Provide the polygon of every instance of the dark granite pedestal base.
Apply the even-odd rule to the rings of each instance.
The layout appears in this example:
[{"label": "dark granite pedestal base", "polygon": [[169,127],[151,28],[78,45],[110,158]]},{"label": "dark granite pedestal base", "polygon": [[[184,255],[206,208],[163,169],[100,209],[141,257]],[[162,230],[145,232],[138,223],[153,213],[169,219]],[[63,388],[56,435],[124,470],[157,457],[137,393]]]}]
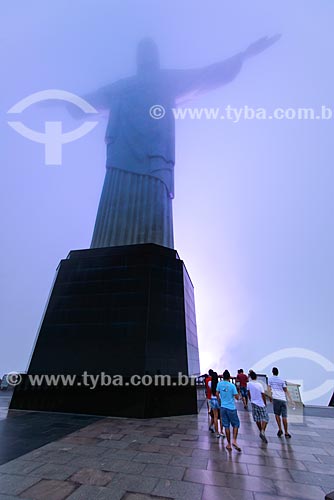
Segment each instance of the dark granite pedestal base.
[{"label": "dark granite pedestal base", "polygon": [[[61,261],[32,355],[27,375],[15,389],[10,408],[81,413],[142,418],[197,413],[196,388],[192,381],[185,382],[185,376],[199,375],[199,363],[193,287],[184,265],[174,250],[151,244],[72,251],[66,259]],[[41,383],[31,380],[33,375],[62,375],[73,376],[66,379],[45,377]]]}]

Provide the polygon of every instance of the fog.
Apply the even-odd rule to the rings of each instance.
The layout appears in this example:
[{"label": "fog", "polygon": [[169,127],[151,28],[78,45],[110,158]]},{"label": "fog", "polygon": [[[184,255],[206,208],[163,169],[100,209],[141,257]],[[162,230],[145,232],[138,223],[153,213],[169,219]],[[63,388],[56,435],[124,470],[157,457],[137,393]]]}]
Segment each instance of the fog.
[{"label": "fog", "polygon": [[[81,96],[135,72],[135,51],[138,41],[145,36],[153,37],[160,48],[161,67],[183,69],[201,67],[234,55],[262,36],[282,33],[282,39],[264,53],[246,62],[240,73],[233,82],[190,101],[186,106],[223,109],[227,106],[261,108],[271,111],[277,108],[314,108],[317,115],[322,106],[333,107],[334,70],[332,65],[334,4],[329,0],[320,2],[255,0],[251,2],[216,0],[205,3],[195,0],[71,0],[20,2],[16,0],[1,6],[0,54],[2,70],[1,89],[1,273],[1,328],[0,373],[25,370],[58,263],[71,250],[89,247],[105,172],[104,136],[106,117],[99,115],[94,130],[80,139],[62,146],[62,165],[45,165],[44,146],[20,136],[7,122],[14,118],[6,112],[27,95],[47,89],[62,89]],[[192,119],[188,117],[176,120],[175,199],[173,203],[175,248],[185,263],[194,285],[202,373],[213,367],[219,371],[256,368],[265,373],[276,364],[285,379],[302,381],[305,399],[313,404],[328,404],[334,385],[334,365],[333,328],[334,323],[333,220],[333,119],[298,120],[294,119],[238,120]],[[45,120],[61,120],[66,132],[79,126],[61,105],[53,107],[33,105],[16,118],[32,129],[43,131]],[[286,348],[286,359],[274,353],[264,367],[261,358]]]}]

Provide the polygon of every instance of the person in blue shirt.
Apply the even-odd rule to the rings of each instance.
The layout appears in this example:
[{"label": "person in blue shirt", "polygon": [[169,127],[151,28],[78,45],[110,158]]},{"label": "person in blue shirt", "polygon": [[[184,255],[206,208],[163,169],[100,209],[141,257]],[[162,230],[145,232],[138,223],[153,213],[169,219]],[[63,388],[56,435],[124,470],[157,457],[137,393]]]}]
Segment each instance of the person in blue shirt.
[{"label": "person in blue shirt", "polygon": [[[233,446],[239,453],[241,450],[237,443],[238,430],[240,426],[240,421],[236,409],[235,400],[239,400],[239,395],[235,385],[230,382],[230,374],[228,370],[225,370],[223,374],[223,380],[218,383],[216,390],[219,400],[221,408],[221,417],[223,426],[225,429],[225,433],[228,443],[226,447],[227,451],[231,451]],[[231,444],[230,425],[233,429],[233,436],[232,447]]]}]

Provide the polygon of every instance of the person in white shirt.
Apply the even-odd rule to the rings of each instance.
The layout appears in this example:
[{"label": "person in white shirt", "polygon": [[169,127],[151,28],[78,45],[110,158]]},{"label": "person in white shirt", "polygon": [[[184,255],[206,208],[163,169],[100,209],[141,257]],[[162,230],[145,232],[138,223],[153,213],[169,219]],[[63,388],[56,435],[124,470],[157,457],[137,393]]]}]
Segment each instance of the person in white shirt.
[{"label": "person in white shirt", "polygon": [[273,402],[273,408],[277,424],[279,429],[276,436],[280,437],[283,435],[281,419],[282,418],[285,436],[287,438],[292,438],[288,431],[287,408],[287,397],[291,404],[293,403],[292,399],[287,388],[286,382],[278,376],[279,372],[277,368],[273,366],[272,372],[273,376],[269,378],[268,382],[268,386],[270,395]]},{"label": "person in white shirt", "polygon": [[248,373],[251,380],[248,382],[247,387],[249,399],[251,401],[252,411],[253,418],[260,432],[260,438],[266,443],[268,443],[265,433],[266,428],[269,421],[269,416],[266,407],[266,397],[263,385],[257,381],[257,374],[252,370]]}]

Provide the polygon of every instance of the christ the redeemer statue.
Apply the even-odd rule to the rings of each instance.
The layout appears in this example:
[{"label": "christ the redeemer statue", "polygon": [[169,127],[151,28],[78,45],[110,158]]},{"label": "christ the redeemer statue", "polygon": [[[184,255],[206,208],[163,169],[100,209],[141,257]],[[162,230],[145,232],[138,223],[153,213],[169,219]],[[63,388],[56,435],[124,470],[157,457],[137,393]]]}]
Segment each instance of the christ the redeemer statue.
[{"label": "christ the redeemer statue", "polygon": [[[224,61],[198,69],[182,70],[168,70],[160,69],[159,56],[157,47],[151,39],[144,39],[139,43],[137,51],[137,75],[117,81],[87,96],[87,100],[98,110],[109,109],[109,120],[106,132],[107,158],[106,165],[107,170],[97,215],[92,241],[91,248],[127,245],[146,243],[155,243],[166,247],[173,248],[172,200],[174,196],[175,130],[173,108],[183,101],[224,85],[233,80],[239,72],[245,60],[262,52],[278,40],[279,36],[262,38],[249,46],[246,50]],[[161,108],[161,113],[166,112],[159,120],[152,117],[152,111],[158,104]]]}]

